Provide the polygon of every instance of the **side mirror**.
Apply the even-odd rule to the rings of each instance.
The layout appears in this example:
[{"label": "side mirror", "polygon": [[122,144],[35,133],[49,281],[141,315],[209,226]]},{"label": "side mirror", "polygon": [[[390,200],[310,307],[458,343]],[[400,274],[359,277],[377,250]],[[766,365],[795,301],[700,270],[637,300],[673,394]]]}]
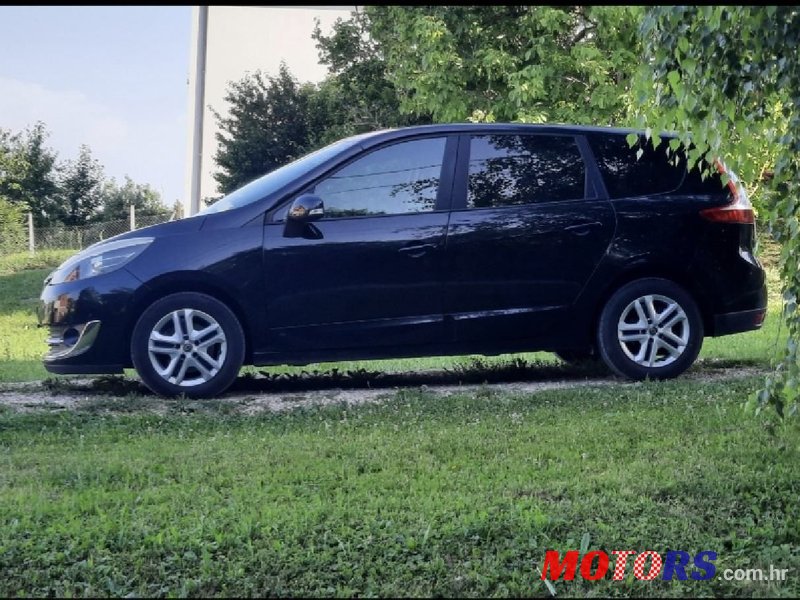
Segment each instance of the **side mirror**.
[{"label": "side mirror", "polygon": [[303,194],[295,199],[292,203],[287,214],[287,220],[304,223],[318,220],[324,216],[324,205],[323,201],[320,197],[310,194]]}]

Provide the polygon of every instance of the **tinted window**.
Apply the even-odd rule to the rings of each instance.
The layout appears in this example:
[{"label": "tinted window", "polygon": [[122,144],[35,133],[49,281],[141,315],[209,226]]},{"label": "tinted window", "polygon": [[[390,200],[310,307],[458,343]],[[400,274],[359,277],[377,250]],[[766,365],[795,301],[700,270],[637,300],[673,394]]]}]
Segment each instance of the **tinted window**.
[{"label": "tinted window", "polygon": [[312,192],[323,199],[326,217],[340,217],[397,214],[422,212],[434,210],[439,184],[446,138],[440,137],[401,142],[375,151],[354,161],[317,184]]},{"label": "tinted window", "polygon": [[477,208],[516,205],[550,201],[584,199],[585,181],[585,167],[579,150],[573,137],[565,136],[499,134],[499,135],[476,136],[471,139],[468,179],[468,208]]},{"label": "tinted window", "polygon": [[278,168],[232,192],[218,201],[202,210],[197,214],[210,214],[238,208],[262,199],[290,183],[294,179],[319,166],[329,159],[344,151],[357,143],[366,134],[362,134],[338,141],[279,168]]},{"label": "tinted window", "polygon": [[[656,150],[642,137],[632,149],[626,139],[626,135],[614,134],[591,134],[589,140],[610,197],[617,198],[656,194],[673,191],[679,187],[685,173],[685,162],[679,162],[678,166],[671,164],[667,156],[668,140],[663,140]],[[641,157],[637,159],[637,151],[643,149]]]}]

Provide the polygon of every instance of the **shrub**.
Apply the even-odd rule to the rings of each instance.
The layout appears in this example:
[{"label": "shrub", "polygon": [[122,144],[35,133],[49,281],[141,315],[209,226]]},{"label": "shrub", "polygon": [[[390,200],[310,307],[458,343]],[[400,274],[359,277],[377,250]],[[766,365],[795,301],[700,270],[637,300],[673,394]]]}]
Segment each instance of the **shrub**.
[{"label": "shrub", "polygon": [[1,196],[0,197],[0,254],[7,254],[23,250],[26,244],[27,240],[24,222],[24,213],[22,208],[18,205]]}]

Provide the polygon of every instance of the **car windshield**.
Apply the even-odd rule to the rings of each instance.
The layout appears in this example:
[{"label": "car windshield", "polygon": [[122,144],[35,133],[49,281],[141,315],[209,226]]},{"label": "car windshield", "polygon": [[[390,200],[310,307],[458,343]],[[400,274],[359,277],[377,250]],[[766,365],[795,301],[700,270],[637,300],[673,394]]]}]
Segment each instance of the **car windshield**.
[{"label": "car windshield", "polygon": [[216,213],[241,207],[259,200],[276,191],[303,173],[313,169],[337,154],[358,143],[367,133],[340,140],[276,169],[232,192],[211,205],[198,212],[199,215]]}]

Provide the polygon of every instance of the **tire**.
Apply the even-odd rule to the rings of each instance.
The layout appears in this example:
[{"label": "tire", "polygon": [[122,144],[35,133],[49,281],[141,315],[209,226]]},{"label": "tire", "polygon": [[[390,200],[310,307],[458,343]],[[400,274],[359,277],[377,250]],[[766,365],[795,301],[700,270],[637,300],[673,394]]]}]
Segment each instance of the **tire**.
[{"label": "tire", "polygon": [[659,278],[644,278],[626,284],[613,294],[603,309],[599,320],[597,337],[599,354],[610,369],[620,376],[634,380],[674,378],[681,374],[695,362],[701,348],[704,335],[702,319],[697,304],[686,290],[670,280]]},{"label": "tire", "polygon": [[600,358],[594,349],[563,349],[555,351],[556,356],[566,363],[570,364],[593,363],[597,362]]},{"label": "tire", "polygon": [[171,397],[183,394],[193,398],[209,398],[222,393],[233,383],[244,361],[245,339],[241,325],[232,311],[224,304],[209,295],[193,292],[183,292],[169,295],[155,302],[145,310],[136,323],[131,337],[131,354],[133,365],[146,386],[156,394]]}]

